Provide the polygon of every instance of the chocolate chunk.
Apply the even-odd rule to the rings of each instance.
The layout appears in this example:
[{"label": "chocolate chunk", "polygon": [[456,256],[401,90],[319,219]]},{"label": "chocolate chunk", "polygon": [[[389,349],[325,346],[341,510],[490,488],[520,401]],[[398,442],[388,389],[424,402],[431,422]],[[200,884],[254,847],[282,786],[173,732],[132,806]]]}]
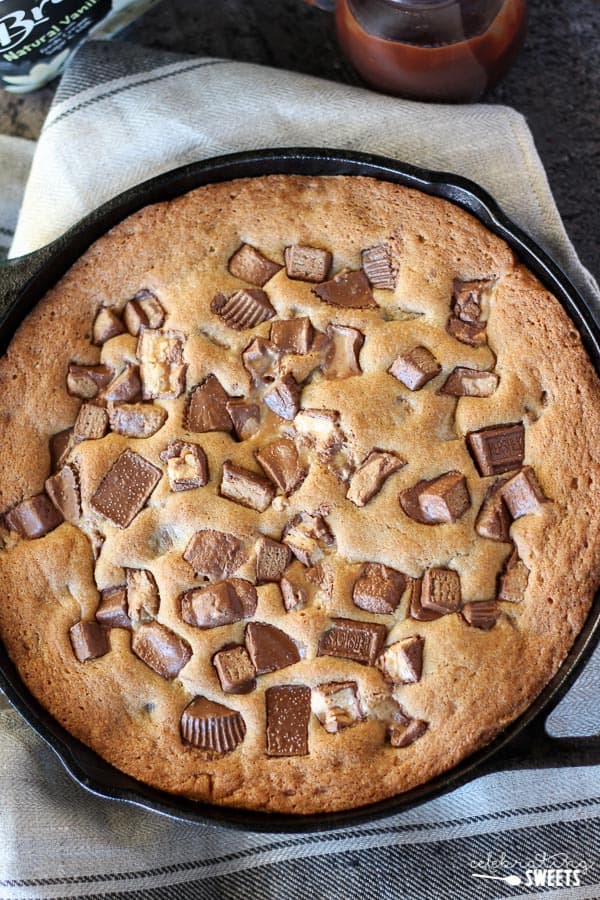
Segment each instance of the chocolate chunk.
[{"label": "chocolate chunk", "polygon": [[73,435],[73,427],[63,430],[51,436],[49,443],[49,447],[51,462],[51,471],[54,472],[61,469],[66,462],[75,443]]},{"label": "chocolate chunk", "polygon": [[525,450],[525,431],[522,423],[494,426],[468,433],[467,438],[468,447],[479,471],[482,476],[497,475],[518,468],[522,463]]},{"label": "chocolate chunk", "polygon": [[232,421],[237,436],[240,441],[248,440],[254,436],[260,427],[260,408],[258,404],[247,401],[242,398],[233,398],[227,402],[226,409]]},{"label": "chocolate chunk", "polygon": [[356,724],[364,719],[358,693],[358,686],[356,682],[348,681],[344,682],[331,682],[318,685],[312,691],[312,708],[318,720],[328,733],[337,733]]},{"label": "chocolate chunk", "polygon": [[284,632],[272,625],[260,622],[251,622],[246,626],[245,635],[245,643],[251,660],[256,670],[256,674],[260,675],[288,667],[300,661],[300,653],[294,641]]},{"label": "chocolate chunk", "polygon": [[139,454],[127,449],[119,456],[101,482],[90,502],[92,509],[104,516],[119,527],[127,527],[142,509],[160,480],[162,474],[160,470]]},{"label": "chocolate chunk", "polygon": [[475,529],[480,536],[498,541],[506,542],[510,541],[510,531],[511,519],[507,508],[502,498],[502,488],[508,479],[499,479],[489,486],[476,520]]},{"label": "chocolate chunk", "polygon": [[493,372],[484,371],[465,367],[456,367],[450,374],[440,389],[439,394],[457,397],[471,397],[486,398],[492,396],[496,390],[499,382],[499,376]]},{"label": "chocolate chunk", "polygon": [[244,242],[229,260],[228,269],[233,276],[262,288],[275,274],[284,267],[267,258],[256,248]]},{"label": "chocolate chunk", "polygon": [[189,542],[184,553],[183,557],[192,567],[196,574],[210,577],[216,579],[223,579],[235,572],[247,558],[241,541],[233,535],[215,530],[207,529],[196,533]]},{"label": "chocolate chunk", "polygon": [[283,542],[289,546],[292,552],[300,562],[307,566],[315,566],[323,556],[322,545],[331,546],[335,540],[326,522],[320,514],[299,513],[285,526]]},{"label": "chocolate chunk", "polygon": [[139,403],[137,404],[122,404],[115,406],[109,410],[109,418],[111,430],[115,433],[134,438],[147,438],[156,433],[164,424],[167,418],[167,411],[159,406],[147,403]]},{"label": "chocolate chunk", "polygon": [[326,331],[329,342],[322,368],[323,375],[329,379],[350,377],[362,373],[359,361],[359,354],[364,342],[364,335],[358,330],[349,326],[334,324],[329,324]]},{"label": "chocolate chunk", "polygon": [[313,337],[313,328],[309,317],[301,317],[292,319],[274,321],[271,326],[270,339],[282,353],[305,354],[310,351]]},{"label": "chocolate chunk", "polygon": [[465,281],[455,279],[453,285],[453,291],[451,308],[455,316],[464,322],[477,324],[483,319],[487,318],[484,307],[484,293],[493,283],[493,279],[484,279]]},{"label": "chocolate chunk", "polygon": [[181,734],[184,741],[198,748],[223,753],[232,752],[243,741],[246,731],[245,723],[241,714],[237,711],[198,695],[184,710],[181,719]]},{"label": "chocolate chunk", "polygon": [[243,613],[243,618],[250,618],[255,614],[258,601],[258,597],[256,589],[252,583],[245,579],[239,578],[231,578],[227,580],[235,593],[242,607]]},{"label": "chocolate chunk", "polygon": [[128,614],[127,595],[127,586],[121,585],[105,589],[101,591],[101,599],[98,607],[96,611],[96,620],[102,625],[106,627],[132,629],[132,623]]},{"label": "chocolate chunk", "polygon": [[60,471],[46,480],[45,485],[46,492],[65,520],[72,523],[77,522],[81,516],[81,503],[79,482],[75,468],[66,464]]},{"label": "chocolate chunk", "polygon": [[282,418],[288,420],[293,420],[299,409],[301,392],[300,387],[292,375],[288,373],[274,383],[272,387],[265,393],[263,399],[265,404],[276,414]]},{"label": "chocolate chunk", "polygon": [[100,346],[109,340],[125,332],[125,327],[117,313],[113,310],[102,306],[98,311],[94,320],[93,327],[93,345]]},{"label": "chocolate chunk", "polygon": [[222,690],[227,693],[242,694],[248,693],[256,688],[256,670],[245,648],[240,644],[223,649],[215,654],[212,661],[217,673]]},{"label": "chocolate chunk", "polygon": [[132,335],[137,336],[142,328],[159,329],[165,322],[165,311],[158,299],[151,291],[145,289],[138,292],[125,306],[123,314],[123,320],[128,330]]},{"label": "chocolate chunk", "polygon": [[270,505],[275,494],[275,490],[271,482],[264,476],[234,464],[229,459],[223,463],[222,477],[220,488],[220,496],[246,507],[261,512],[265,511]]},{"label": "chocolate chunk", "polygon": [[382,672],[385,679],[393,684],[405,684],[416,683],[420,681],[422,673],[424,638],[419,635],[415,635],[393,643],[384,649],[378,658],[376,665]]},{"label": "chocolate chunk", "polygon": [[410,390],[415,391],[420,389],[441,371],[441,366],[431,352],[423,346],[418,346],[409,352],[398,356],[388,371]]},{"label": "chocolate chunk", "polygon": [[473,323],[465,322],[455,316],[450,316],[447,322],[446,329],[448,333],[462,343],[475,347],[479,347],[486,344],[485,323]]},{"label": "chocolate chunk", "polygon": [[423,720],[415,719],[411,719],[407,725],[397,723],[393,723],[388,730],[388,735],[391,745],[396,748],[403,748],[409,746],[422,736],[428,730],[428,723]]},{"label": "chocolate chunk", "polygon": [[429,568],[423,576],[420,601],[423,609],[440,613],[444,615],[458,610],[461,602],[461,586],[459,573],[448,568]]},{"label": "chocolate chunk", "polygon": [[498,600],[517,603],[524,599],[529,577],[530,571],[525,564],[519,557],[518,552],[515,548],[509,557],[504,570],[500,577],[499,581]]},{"label": "chocolate chunk", "polygon": [[267,475],[284,494],[288,495],[298,488],[306,477],[307,471],[301,464],[297,448],[293,440],[281,438],[265,446],[255,453],[256,458]]},{"label": "chocolate chunk", "polygon": [[238,596],[227,580],[216,584],[190,590],[181,595],[181,614],[184,621],[188,624],[198,628],[208,629],[230,624],[241,620],[245,616]]},{"label": "chocolate chunk", "polygon": [[223,431],[228,432],[232,430],[233,425],[227,409],[227,404],[230,398],[216,377],[211,374],[200,384],[191,390],[185,417],[184,426],[188,431],[199,433],[215,431]]},{"label": "chocolate chunk", "polygon": [[505,483],[501,490],[503,499],[513,520],[524,515],[538,511],[541,504],[545,503],[547,499],[542,490],[531,467],[527,465]]},{"label": "chocolate chunk", "polygon": [[266,293],[260,289],[243,289],[235,292],[228,297],[223,294],[217,294],[211,303],[211,311],[220,317],[227,326],[235,330],[241,330],[253,328],[276,315],[276,310],[272,306]]},{"label": "chocolate chunk", "polygon": [[114,371],[106,365],[87,365],[70,363],[67,376],[67,390],[70,395],[78,397],[82,399],[92,399],[97,395],[99,390],[107,385],[110,381]]},{"label": "chocolate chunk", "polygon": [[64,518],[45,493],[41,493],[19,503],[4,515],[6,523],[11,530],[16,532],[24,539],[34,539],[41,538],[60,525]]},{"label": "chocolate chunk", "polygon": [[159,675],[168,680],[174,679],[191,658],[192,650],[188,642],[165,626],[155,621],[145,624],[140,624],[133,634],[131,647],[134,654]]},{"label": "chocolate chunk", "polygon": [[309,687],[298,685],[280,685],[266,689],[266,714],[267,726],[266,733],[267,755],[275,757],[298,756],[307,755],[309,751],[308,740],[308,727],[311,710],[311,691]]},{"label": "chocolate chunk", "polygon": [[108,413],[104,408],[88,403],[84,403],[80,408],[73,430],[73,436],[76,441],[91,440],[101,439],[105,434],[108,428]]},{"label": "chocolate chunk", "polygon": [[500,610],[496,600],[486,600],[482,601],[467,602],[461,609],[461,615],[469,625],[487,631],[492,630],[498,619],[500,614]]},{"label": "chocolate chunk", "polygon": [[142,386],[138,366],[128,364],[122,372],[114,378],[114,379],[101,394],[101,399],[108,402],[121,403],[130,403],[138,401],[142,398]]},{"label": "chocolate chunk", "polygon": [[167,470],[171,492],[185,491],[206,485],[208,481],[208,465],[206,456],[202,448],[195,444],[178,440],[172,440],[166,449],[160,453],[161,460],[167,464]]},{"label": "chocolate chunk", "polygon": [[315,283],[323,282],[327,278],[332,262],[332,254],[328,251],[318,248],[302,245],[293,245],[286,248],[284,254],[287,277],[294,280],[300,280]]},{"label": "chocolate chunk", "polygon": [[256,576],[258,584],[280,581],[291,560],[292,555],[289,546],[262,535],[257,542],[256,549]]},{"label": "chocolate chunk", "polygon": [[274,343],[260,336],[255,338],[242,354],[242,363],[251,376],[255,386],[273,382],[279,373],[280,352]]},{"label": "chocolate chunk", "polygon": [[377,306],[372,293],[368,278],[362,270],[339,273],[332,280],[324,282],[311,290],[323,301],[331,305],[346,308],[376,308]]},{"label": "chocolate chunk", "polygon": [[413,487],[402,492],[399,499],[404,512],[411,518],[418,522],[431,525],[456,522],[467,510],[471,504],[465,477],[460,472],[452,471],[431,480],[422,480]]},{"label": "chocolate chunk", "polygon": [[441,617],[443,614],[423,607],[421,602],[422,592],[422,579],[412,581],[410,588],[410,598],[409,611],[410,617],[418,621],[432,621]]},{"label": "chocolate chunk", "polygon": [[160,599],[157,585],[153,575],[149,570],[127,568],[126,572],[127,582],[127,606],[128,616],[134,626],[152,621],[158,613],[160,604]]},{"label": "chocolate chunk", "polygon": [[386,615],[392,615],[397,608],[407,585],[407,579],[403,573],[379,563],[366,563],[362,566],[360,574],[354,584],[352,596],[354,604],[358,607],[372,613]]},{"label": "chocolate chunk", "polygon": [[80,621],[71,627],[69,631],[70,642],[75,656],[80,662],[84,662],[101,657],[109,652],[110,647],[106,631],[96,622],[92,621]]},{"label": "chocolate chunk", "polygon": [[361,251],[362,268],[372,286],[384,290],[395,290],[397,282],[397,268],[393,265],[390,246],[386,243]]},{"label": "chocolate chunk", "polygon": [[382,624],[370,623],[343,618],[333,619],[333,625],[321,634],[318,645],[318,656],[330,656],[354,660],[364,665],[373,665],[383,646],[387,631],[386,626]]},{"label": "chocolate chunk", "polygon": [[154,330],[142,327],[139,334],[136,354],[140,362],[140,375],[142,383],[142,394],[144,399],[176,399],[185,391],[185,377],[187,366],[184,361],[183,354],[184,336],[181,332]]},{"label": "chocolate chunk", "polygon": [[379,493],[386,479],[392,474],[407,465],[405,460],[391,452],[373,449],[352,475],[346,497],[359,507],[363,507],[375,496]]}]

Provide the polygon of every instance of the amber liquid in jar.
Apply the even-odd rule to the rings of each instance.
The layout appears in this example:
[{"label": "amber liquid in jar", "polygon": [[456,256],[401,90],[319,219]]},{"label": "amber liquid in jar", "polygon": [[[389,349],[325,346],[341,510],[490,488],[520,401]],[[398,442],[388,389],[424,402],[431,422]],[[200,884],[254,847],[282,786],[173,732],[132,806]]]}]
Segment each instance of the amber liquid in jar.
[{"label": "amber liquid in jar", "polygon": [[354,67],[367,83],[382,91],[415,99],[460,102],[469,102],[477,99],[506,73],[522,45],[526,27],[526,0],[458,0],[451,2],[384,0],[336,0],[336,26],[342,49]]}]

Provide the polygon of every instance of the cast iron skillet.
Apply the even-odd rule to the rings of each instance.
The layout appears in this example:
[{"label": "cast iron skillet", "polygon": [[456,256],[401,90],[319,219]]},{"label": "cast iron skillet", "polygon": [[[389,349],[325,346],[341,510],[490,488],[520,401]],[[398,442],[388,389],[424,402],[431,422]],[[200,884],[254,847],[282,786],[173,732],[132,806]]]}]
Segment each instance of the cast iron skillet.
[{"label": "cast iron skillet", "polygon": [[[577,328],[596,368],[600,373],[600,328],[581,296],[553,261],[503,214],[492,198],[474,183],[452,175],[422,170],[390,159],[346,151],[303,149],[259,150],[214,158],[179,168],[131,188],[90,214],[55,241],[26,257],[10,261],[0,272],[0,352],[4,352],[16,328],[31,308],[93,242],[119,221],[150,203],[167,200],[207,183],[278,173],[312,175],[364,175],[402,184],[454,202],[476,216],[484,225],[504,239],[563,305]],[[97,796],[128,802],[183,821],[264,832],[277,831],[325,830],[391,815],[442,794],[483,774],[510,769],[600,764],[600,737],[564,739],[551,739],[545,731],[545,718],[567,691],[597,643],[600,618],[600,593],[581,633],[559,671],[524,714],[504,730],[490,745],[468,757],[452,770],[407,793],[354,810],[321,815],[297,816],[244,811],[197,803],[149,788],[116,770],[59,726],[26,689],[0,641],[0,685],[15,708],[58,756],[66,769],[77,782]]]}]

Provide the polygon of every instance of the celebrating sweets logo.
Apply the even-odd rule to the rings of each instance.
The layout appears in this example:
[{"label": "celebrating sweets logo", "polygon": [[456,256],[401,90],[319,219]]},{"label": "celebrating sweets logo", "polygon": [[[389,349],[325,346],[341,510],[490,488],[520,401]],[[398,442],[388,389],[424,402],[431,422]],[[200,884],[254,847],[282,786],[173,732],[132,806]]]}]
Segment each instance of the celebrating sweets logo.
[{"label": "celebrating sweets logo", "polygon": [[[512,887],[579,887],[582,883],[582,879],[594,865],[582,859],[571,858],[567,853],[548,854],[545,850],[524,862],[520,861],[503,852],[496,854],[490,851],[485,858],[471,861],[471,867],[480,871],[471,872],[472,878],[500,881]],[[516,870],[521,873],[516,875]]]}]

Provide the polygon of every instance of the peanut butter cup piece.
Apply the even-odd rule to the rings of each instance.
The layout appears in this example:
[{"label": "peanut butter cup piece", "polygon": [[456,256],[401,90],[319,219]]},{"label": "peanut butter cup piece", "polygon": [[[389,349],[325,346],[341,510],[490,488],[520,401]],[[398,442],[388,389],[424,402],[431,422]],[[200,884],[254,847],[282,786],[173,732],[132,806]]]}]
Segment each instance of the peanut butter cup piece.
[{"label": "peanut butter cup piece", "polygon": [[415,635],[393,643],[384,649],[377,659],[376,665],[382,672],[386,681],[395,684],[408,684],[420,682],[422,673],[424,638],[419,635]]},{"label": "peanut butter cup piece", "polygon": [[256,248],[244,242],[232,256],[228,263],[228,270],[233,276],[257,286],[261,288],[283,267],[265,256]]},{"label": "peanut butter cup piece", "polygon": [[525,449],[525,431],[522,423],[492,426],[467,434],[467,444],[479,472],[482,476],[497,475],[519,468],[523,461]]},{"label": "peanut butter cup piece", "polygon": [[256,546],[256,578],[258,584],[280,581],[291,561],[292,555],[290,548],[286,545],[262,535],[258,540]]},{"label": "peanut butter cup piece", "polygon": [[127,364],[124,370],[117,375],[101,393],[100,398],[106,402],[121,403],[132,403],[142,399],[142,385],[138,366],[131,364]]},{"label": "peanut butter cup piece", "polygon": [[5,516],[6,523],[11,530],[17,532],[21,538],[28,540],[41,538],[59,526],[63,521],[63,516],[44,492],[23,501],[12,508]]},{"label": "peanut butter cup piece", "polygon": [[71,523],[77,523],[81,516],[81,505],[80,488],[77,473],[72,465],[64,465],[61,470],[47,479],[45,483],[46,492],[65,520]]},{"label": "peanut butter cup piece", "polygon": [[357,683],[350,681],[343,682],[331,682],[320,684],[312,690],[312,710],[321,724],[328,733],[337,733],[362,721],[364,717],[360,702]]},{"label": "peanut butter cup piece", "polygon": [[515,548],[509,557],[504,569],[500,576],[499,581],[498,600],[509,602],[518,603],[523,601],[527,588],[530,571],[525,564],[519,557],[518,552]]},{"label": "peanut butter cup piece", "polygon": [[51,471],[55,472],[61,469],[66,462],[70,453],[76,442],[73,436],[73,428],[69,427],[51,436],[49,442],[49,448],[51,463]]},{"label": "peanut butter cup piece", "polygon": [[397,722],[390,724],[388,731],[388,735],[391,745],[396,748],[403,748],[409,746],[421,737],[428,730],[428,724],[426,721],[417,719],[410,719],[407,725]]},{"label": "peanut butter cup piece", "polygon": [[140,375],[142,383],[143,399],[175,399],[183,394],[185,387],[185,376],[187,368],[183,356],[184,335],[180,332],[159,330],[142,327],[139,333],[137,348],[137,357],[140,362]]},{"label": "peanut butter cup piece", "polygon": [[485,323],[474,323],[466,322],[457,317],[452,315],[448,319],[446,327],[447,332],[458,341],[473,347],[479,347],[486,345],[486,327]]},{"label": "peanut butter cup piece", "polygon": [[201,629],[209,629],[231,624],[241,620],[244,616],[244,612],[238,596],[228,581],[224,581],[204,587],[192,589],[184,593],[180,598],[182,619],[188,624]]},{"label": "peanut butter cup piece", "polygon": [[110,651],[110,647],[106,631],[96,621],[80,621],[71,627],[69,631],[70,642],[75,656],[81,663],[101,657]]},{"label": "peanut butter cup piece", "polygon": [[274,316],[276,312],[264,290],[258,289],[241,289],[228,296],[221,294],[217,294],[211,303],[211,311],[215,314],[229,327],[235,330],[243,330],[253,328]]},{"label": "peanut butter cup piece", "polygon": [[512,518],[516,519],[527,514],[537,512],[542,504],[548,501],[544,494],[531,467],[526,465],[516,474],[505,483],[501,489],[503,499]]},{"label": "peanut butter cup piece", "polygon": [[256,459],[272,482],[286,495],[290,494],[299,487],[306,477],[307,471],[301,464],[297,447],[291,439],[281,438],[265,446],[255,453]]},{"label": "peanut butter cup piece", "polygon": [[373,449],[352,475],[346,497],[359,507],[363,507],[380,492],[386,479],[392,474],[407,465],[405,460],[391,452]]},{"label": "peanut butter cup piece", "polygon": [[197,748],[222,753],[228,753],[234,751],[243,740],[246,732],[245,722],[241,714],[237,711],[198,695],[184,710],[181,719],[180,727],[183,741]]},{"label": "peanut butter cup piece", "polygon": [[113,370],[109,367],[105,365],[89,365],[70,363],[68,368],[67,381],[67,392],[71,395],[87,400],[92,399],[97,395],[99,390],[104,387],[111,381],[113,374]]},{"label": "peanut butter cup piece", "polygon": [[124,403],[109,409],[109,419],[111,430],[116,433],[127,437],[138,438],[147,438],[156,433],[164,424],[167,418],[167,411],[162,407],[148,403],[126,404]]},{"label": "peanut butter cup piece", "polygon": [[112,309],[105,307],[100,307],[95,317],[92,330],[92,341],[94,345],[101,346],[109,340],[125,332],[126,329],[118,314]]},{"label": "peanut butter cup piece", "polygon": [[500,613],[500,609],[496,600],[486,600],[484,601],[474,601],[465,603],[461,610],[461,615],[468,624],[479,629],[488,631],[492,629],[498,620]]},{"label": "peanut butter cup piece", "polygon": [[452,471],[431,480],[424,480],[419,482],[413,487],[402,492],[399,499],[404,512],[411,518],[420,523],[432,525],[456,522],[467,510],[471,504],[470,498],[465,477],[460,472]]},{"label": "peanut butter cup piece", "polygon": [[368,278],[362,270],[340,273],[331,280],[322,283],[311,290],[324,302],[338,307],[359,309],[366,308],[376,308],[377,306],[372,293]]},{"label": "peanut butter cup piece", "polygon": [[152,621],[158,613],[160,604],[160,598],[157,585],[153,575],[149,570],[127,568],[126,572],[127,582],[127,610],[128,616],[134,626]]},{"label": "peanut butter cup piece", "polygon": [[305,354],[310,351],[314,332],[310,319],[305,316],[291,319],[274,321],[271,326],[270,339],[282,353]]},{"label": "peanut butter cup piece", "polygon": [[209,375],[206,379],[192,390],[189,398],[185,417],[184,426],[190,432],[201,433],[215,431],[223,431],[228,432],[232,430],[233,425],[227,409],[227,404],[230,398],[215,375]]},{"label": "peanut butter cup piece", "polygon": [[323,546],[331,546],[334,542],[334,538],[324,518],[320,514],[299,513],[286,526],[284,530],[283,542],[289,547],[296,558],[305,566],[315,566],[323,556]]},{"label": "peanut butter cup piece", "polygon": [[409,352],[398,356],[388,371],[411,391],[419,390],[441,371],[441,365],[427,348],[422,346],[418,346]]},{"label": "peanut butter cup piece", "polygon": [[429,568],[423,575],[420,601],[423,609],[433,611],[443,615],[458,611],[461,601],[461,586],[459,574],[451,568]]},{"label": "peanut butter cup piece", "polygon": [[150,290],[145,289],[138,291],[133,299],[126,303],[123,313],[123,320],[130,334],[137,336],[142,328],[159,329],[164,323],[166,315],[165,311],[157,297]]},{"label": "peanut butter cup piece", "polygon": [[331,267],[332,259],[332,254],[328,251],[315,247],[303,245],[293,245],[286,248],[284,254],[287,277],[293,280],[300,280],[313,283],[317,283],[325,281]]},{"label": "peanut butter cup piece", "polygon": [[167,680],[173,680],[192,657],[192,651],[188,642],[165,626],[155,621],[146,624],[142,624],[133,632],[131,648],[134,654],[143,662],[163,678]]},{"label": "peanut butter cup piece", "polygon": [[272,387],[265,393],[263,398],[264,402],[274,413],[282,418],[290,421],[293,420],[299,410],[301,389],[292,374],[288,373],[281,378],[274,382]]},{"label": "peanut butter cup piece", "polygon": [[336,324],[328,324],[326,332],[329,341],[324,360],[321,368],[324,376],[330,379],[341,379],[360,374],[362,370],[359,361],[359,356],[364,340],[364,335],[357,329],[348,326]]},{"label": "peanut butter cup piece", "polygon": [[392,259],[390,246],[386,242],[371,248],[363,250],[361,253],[362,268],[370,283],[374,287],[383,290],[387,290],[391,291],[395,290],[397,282],[397,269],[394,265]]},{"label": "peanut butter cup piece", "polygon": [[442,395],[447,395],[457,397],[471,397],[486,398],[492,396],[496,391],[499,381],[498,375],[493,372],[485,371],[463,367],[456,367],[450,374],[438,392]]},{"label": "peanut butter cup piece", "polygon": [[311,711],[311,691],[309,687],[298,685],[278,685],[267,689],[265,694],[266,704],[266,718],[267,722],[266,735],[267,755],[274,757],[300,756],[309,754],[308,735],[308,728]]},{"label": "peanut butter cup piece", "polygon": [[272,625],[261,622],[249,622],[245,631],[245,644],[258,676],[264,674],[288,667],[300,661],[300,653],[294,641],[286,633]]},{"label": "peanut butter cup piece", "polygon": [[208,481],[208,465],[206,456],[201,447],[196,444],[179,440],[172,440],[166,449],[160,453],[161,460],[167,464],[167,470],[171,491],[176,492],[185,491],[206,485]]},{"label": "peanut butter cup piece", "polygon": [[142,509],[160,480],[163,472],[137,453],[127,449],[115,461],[103,479],[90,501],[91,508],[105,517],[117,526],[123,528],[128,526]]},{"label": "peanut butter cup piece", "polygon": [[241,398],[233,398],[227,402],[226,409],[232,421],[237,438],[241,441],[248,440],[254,436],[260,427],[260,422],[261,414],[259,405]]},{"label": "peanut butter cup piece", "polygon": [[354,604],[358,607],[372,613],[386,615],[392,615],[396,610],[407,585],[407,579],[403,573],[379,563],[365,563],[362,567],[359,576],[355,582],[353,588],[352,596]]},{"label": "peanut butter cup piece", "polygon": [[222,690],[227,693],[242,694],[248,693],[254,690],[256,686],[256,670],[244,646],[240,645],[234,645],[218,651],[213,657],[213,662]]},{"label": "peanut butter cup piece", "polygon": [[352,660],[365,665],[373,665],[382,649],[387,631],[386,626],[382,624],[372,623],[343,618],[338,618],[332,620],[332,626],[321,634],[318,645],[318,656],[330,656]]},{"label": "peanut butter cup piece", "polygon": [[506,542],[510,541],[510,531],[511,519],[506,505],[502,497],[502,488],[508,479],[496,479],[493,484],[489,486],[476,520],[475,529],[480,536],[497,541]]},{"label": "peanut butter cup piece", "polygon": [[275,489],[270,480],[259,474],[226,460],[223,464],[222,477],[220,488],[220,496],[246,507],[261,512],[265,511],[270,505],[275,494]]},{"label": "peanut butter cup piece", "polygon": [[109,420],[107,411],[103,408],[90,403],[84,403],[80,408],[73,430],[73,436],[76,441],[91,440],[96,440],[101,439],[105,435],[108,428]]},{"label": "peanut butter cup piece", "polygon": [[100,593],[101,597],[99,605],[96,611],[96,620],[105,627],[131,629],[132,623],[128,613],[127,594],[127,585],[119,585],[104,589]]},{"label": "peanut butter cup piece", "polygon": [[252,377],[253,383],[256,386],[273,382],[279,373],[280,351],[276,344],[260,336],[253,339],[252,343],[242,352],[242,360],[244,367]]},{"label": "peanut butter cup piece", "polygon": [[191,538],[182,557],[193,567],[194,573],[216,579],[222,579],[233,574],[245,562],[247,557],[241,540],[230,534],[210,529],[206,529],[198,532]]}]

